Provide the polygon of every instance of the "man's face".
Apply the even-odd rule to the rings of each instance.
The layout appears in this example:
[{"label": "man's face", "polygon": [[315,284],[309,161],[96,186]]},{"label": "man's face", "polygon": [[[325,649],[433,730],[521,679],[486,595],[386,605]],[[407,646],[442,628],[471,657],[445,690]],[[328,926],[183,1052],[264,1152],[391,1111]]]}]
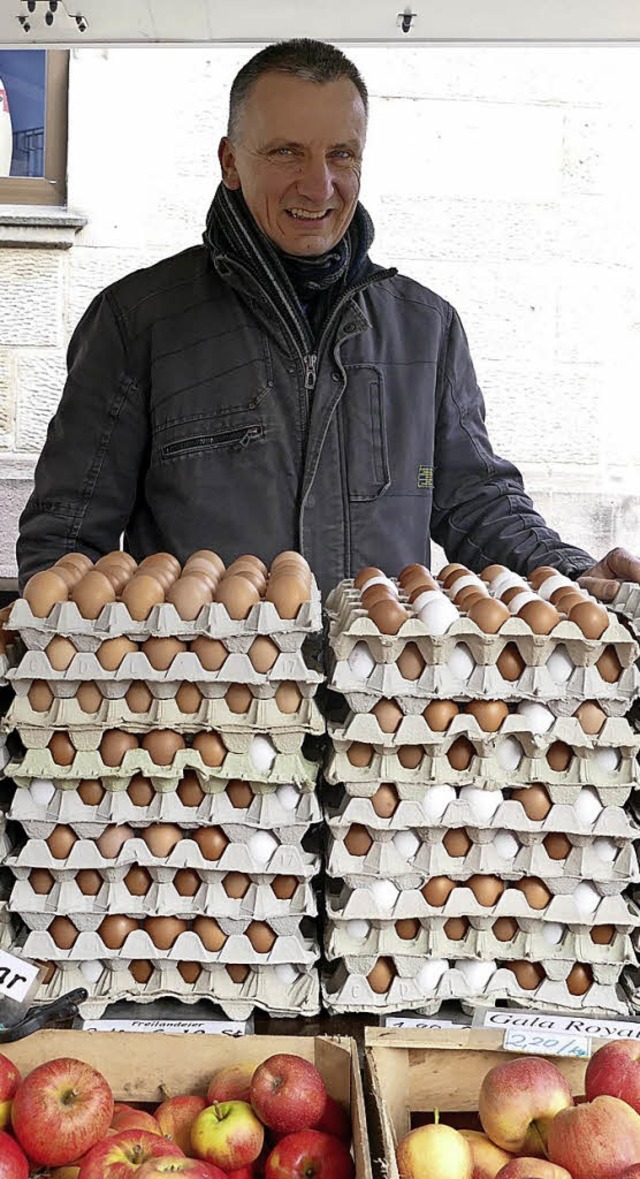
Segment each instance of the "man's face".
[{"label": "man's face", "polygon": [[219,156],[225,185],[231,189],[241,189],[248,208],[262,231],[283,251],[298,256],[318,256],[330,249],[342,238],[354,214],[359,194],[362,157],[366,132],[366,116],[363,102],[354,84],[347,78],[320,84],[273,71],[258,78],[245,105],[233,144],[227,137],[220,142]]}]

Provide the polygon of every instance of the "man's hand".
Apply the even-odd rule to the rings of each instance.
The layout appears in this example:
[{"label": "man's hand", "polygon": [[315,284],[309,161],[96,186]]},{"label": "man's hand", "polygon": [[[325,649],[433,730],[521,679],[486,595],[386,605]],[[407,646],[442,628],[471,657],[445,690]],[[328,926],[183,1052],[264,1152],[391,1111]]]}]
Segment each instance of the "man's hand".
[{"label": "man's hand", "polygon": [[599,563],[588,569],[577,579],[579,584],[586,589],[595,597],[604,602],[612,601],[619,589],[620,581],[626,581],[640,583],[640,558],[621,547],[615,547]]}]

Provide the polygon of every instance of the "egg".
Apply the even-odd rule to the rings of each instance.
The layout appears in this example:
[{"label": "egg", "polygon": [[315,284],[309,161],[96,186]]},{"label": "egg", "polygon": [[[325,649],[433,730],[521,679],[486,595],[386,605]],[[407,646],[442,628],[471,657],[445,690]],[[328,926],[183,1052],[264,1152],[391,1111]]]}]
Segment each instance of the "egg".
[{"label": "egg", "polygon": [[381,914],[388,915],[392,912],[399,896],[399,890],[392,881],[385,879],[375,879],[370,882],[369,888],[371,896],[378,910]]},{"label": "egg", "polygon": [[138,928],[138,920],[123,914],[113,914],[105,917],[99,926],[97,932],[107,949],[117,949],[122,947],[130,932]]},{"label": "egg", "polygon": [[199,915],[194,919],[192,927],[193,931],[200,939],[206,950],[213,953],[219,952],[225,944],[227,940],[227,935],[223,932],[215,918],[203,915]]},{"label": "egg", "polygon": [[53,704],[55,698],[48,684],[42,680],[34,680],[31,685],[27,694],[30,706],[35,712],[45,712],[49,710]]},{"label": "egg", "polygon": [[524,990],[535,990],[545,979],[546,975],[542,967],[537,962],[522,961],[517,962],[510,962],[504,963],[504,966],[514,974],[520,988]]},{"label": "egg", "polygon": [[59,731],[53,734],[48,744],[48,748],[55,763],[64,766],[71,766],[75,758],[76,750],[67,732]]},{"label": "egg", "polygon": [[134,733],[127,733],[120,729],[108,730],[104,733],[99,746],[99,752],[103,762],[107,767],[120,767],[128,751],[139,749],[139,739]]},{"label": "egg", "polygon": [[247,928],[246,935],[256,953],[263,954],[270,952],[276,941],[276,935],[273,930],[266,922],[260,921],[252,921]]},{"label": "egg", "polygon": [[24,597],[28,603],[32,613],[35,617],[46,618],[57,603],[66,601],[69,596],[69,588],[65,579],[60,573],[52,569],[34,574],[27,582],[24,589]]},{"label": "egg", "polygon": [[183,568],[182,576],[186,577],[195,575],[208,584],[213,591],[219,582],[221,575],[209,559],[202,557],[192,557],[186,562]]},{"label": "egg", "polygon": [[505,861],[513,860],[520,850],[520,845],[519,841],[512,832],[505,830],[500,830],[496,832],[492,842],[496,853]]},{"label": "egg", "polygon": [[438,596],[428,601],[418,609],[418,617],[429,634],[435,636],[447,633],[451,626],[459,620],[460,614],[455,605],[443,595]]},{"label": "egg", "polygon": [[284,783],[277,786],[275,793],[281,806],[288,811],[294,811],[298,805],[301,795],[298,787],[291,783]]},{"label": "egg", "polygon": [[449,805],[456,800],[456,791],[454,787],[448,784],[435,784],[426,789],[421,800],[421,807],[427,821],[431,823],[436,823],[442,819]]},{"label": "egg", "polygon": [[433,959],[425,961],[415,980],[418,986],[424,994],[430,996],[437,988],[441,980],[447,973],[449,969],[449,962],[445,959]]},{"label": "egg", "polygon": [[581,916],[591,918],[596,911],[601,901],[601,897],[598,891],[590,881],[580,881],[573,891],[573,895],[576,906]]},{"label": "egg", "polygon": [[518,923],[514,918],[508,917],[501,917],[496,920],[491,927],[494,935],[498,941],[506,943],[512,941],[519,931],[519,927]]},{"label": "egg", "polygon": [[380,602],[371,607],[368,612],[370,618],[381,634],[396,635],[410,616],[407,610],[398,602],[389,600]]},{"label": "egg", "polygon": [[134,838],[134,831],[126,824],[109,825],[95,842],[97,847],[104,859],[115,859],[118,855],[125,843],[130,839]]},{"label": "egg", "polygon": [[295,894],[298,888],[299,883],[298,878],[292,875],[276,875],[271,882],[270,886],[275,896],[281,900],[290,900]]},{"label": "egg", "polygon": [[546,667],[550,677],[554,683],[563,684],[567,682],[573,673],[575,666],[569,655],[565,646],[560,643],[551,653],[547,661]]},{"label": "egg", "polygon": [[42,779],[38,778],[32,780],[29,789],[29,793],[33,801],[40,807],[47,807],[56,794],[56,788],[53,782],[49,779]]},{"label": "egg", "polygon": [[433,588],[422,586],[409,594],[409,602],[413,605],[415,613],[419,614],[421,610],[431,602],[445,602],[449,601],[445,594],[437,586]]},{"label": "egg", "polygon": [[461,787],[459,796],[461,801],[466,802],[471,808],[477,821],[484,825],[490,824],[503,800],[502,790],[487,790],[469,785]]},{"label": "egg", "polygon": [[596,661],[596,666],[603,680],[608,683],[613,683],[618,681],[622,673],[622,666],[618,658],[615,648],[611,645],[607,645],[602,654]]},{"label": "egg", "polygon": [[534,634],[548,635],[560,621],[560,615],[553,605],[541,600],[525,603],[518,611],[517,616],[528,624]]},{"label": "egg", "polygon": [[591,966],[588,964],[576,962],[572,968],[565,983],[570,994],[578,996],[583,995],[589,990],[593,982],[593,972]]},{"label": "egg", "polygon": [[33,868],[29,874],[29,883],[34,893],[38,895],[47,895],[53,887],[55,882],[53,876],[47,869],[41,868]]},{"label": "egg", "polygon": [[508,772],[516,769],[519,765],[524,754],[523,748],[519,741],[512,735],[508,735],[500,740],[496,748],[496,760],[499,766],[504,770]]},{"label": "egg", "polygon": [[496,599],[488,598],[476,602],[471,605],[468,614],[469,619],[477,625],[480,631],[489,634],[497,634],[510,616],[508,607]]},{"label": "egg", "polygon": [[153,705],[154,697],[146,684],[142,682],[132,683],[126,693],[125,698],[127,706],[132,713],[148,713]]},{"label": "egg", "polygon": [[360,590],[370,581],[375,578],[386,578],[385,572],[377,567],[364,567],[359,570],[354,579],[354,587]]},{"label": "egg", "polygon": [[175,638],[169,637],[151,637],[142,644],[141,651],[147,658],[150,664],[154,669],[164,671],[169,669],[176,657],[187,650],[187,644]]},{"label": "egg", "polygon": [[565,860],[572,850],[572,845],[567,836],[560,832],[550,832],[543,841],[545,849],[550,859],[555,860]]},{"label": "egg", "polygon": [[204,698],[196,685],[185,681],[180,686],[176,694],[175,699],[176,705],[181,712],[190,715],[197,713],[202,705]]},{"label": "egg", "polygon": [[251,885],[251,879],[246,873],[233,871],[225,874],[222,880],[224,890],[230,899],[242,899],[248,891]]},{"label": "egg", "polygon": [[438,876],[430,879],[425,883],[421,890],[423,897],[431,907],[438,908],[444,906],[450,894],[456,887],[456,883],[447,876]]},{"label": "egg", "polygon": [[150,805],[155,796],[155,789],[152,782],[141,774],[136,774],[131,779],[127,787],[127,793],[133,805],[140,807],[146,807]]},{"label": "egg", "polygon": [[96,983],[103,973],[104,966],[101,960],[79,963],[79,970],[85,980],[90,983]]},{"label": "egg", "polygon": [[458,715],[459,709],[457,704],[452,701],[435,699],[429,702],[422,714],[427,723],[432,730],[436,732],[443,732],[448,729],[454,717]]},{"label": "egg", "polygon": [[551,799],[544,785],[540,783],[535,783],[528,787],[513,789],[511,796],[512,800],[520,803],[529,819],[536,822],[544,820],[552,807]]},{"label": "egg", "polygon": [[492,960],[484,961],[469,959],[460,959],[454,961],[454,968],[462,974],[468,985],[475,994],[481,994],[486,989],[487,985],[497,968],[496,962]]},{"label": "egg", "polygon": [[416,769],[420,766],[424,753],[422,746],[416,745],[407,745],[399,746],[397,755],[399,763],[403,768],[411,770]]},{"label": "egg", "polygon": [[83,574],[93,567],[93,562],[85,553],[72,551],[74,552],[66,553],[56,562],[56,566],[60,564],[70,565],[76,568]]},{"label": "egg", "polygon": [[509,682],[514,682],[518,680],[525,670],[526,664],[514,642],[510,642],[505,645],[496,662],[497,668],[502,678]]},{"label": "egg", "polygon": [[576,710],[574,715],[577,717],[584,732],[590,735],[594,735],[600,732],[605,723],[607,718],[605,713],[595,701],[584,701]]},{"label": "egg", "polygon": [[527,877],[515,882],[513,886],[524,894],[530,908],[536,910],[543,910],[548,906],[552,898],[552,894],[546,886],[543,881],[536,877]]},{"label": "egg", "polygon": [[569,745],[559,740],[552,743],[547,751],[546,758],[550,768],[556,772],[565,772],[571,763],[573,756],[573,751]]},{"label": "egg", "polygon": [[203,858],[207,860],[216,861],[220,859],[229,842],[227,837],[220,827],[203,827],[196,830],[192,833],[192,837],[197,845]]},{"label": "egg", "polygon": [[382,782],[371,799],[371,805],[376,815],[383,818],[389,818],[395,813],[400,801],[396,787],[392,784]]},{"label": "egg", "polygon": [[442,842],[445,849],[448,855],[453,858],[464,858],[472,846],[472,842],[464,828],[454,828],[447,831],[444,836]]},{"label": "egg", "polygon": [[88,570],[70,592],[70,600],[74,602],[83,618],[94,620],[98,618],[105,606],[115,601],[116,593],[113,585],[105,574],[96,569]]},{"label": "egg", "polygon": [[618,855],[618,847],[612,838],[604,837],[599,837],[594,840],[592,845],[594,854],[605,863],[613,863]]},{"label": "egg", "polygon": [[609,623],[609,615],[606,609],[594,602],[584,601],[573,606],[569,612],[569,620],[578,626],[586,638],[597,639],[601,637],[608,627]]},{"label": "egg", "polygon": [[613,773],[618,769],[621,763],[621,754],[619,749],[606,747],[600,747],[593,750],[591,754],[594,763],[602,773]]},{"label": "egg", "polygon": [[446,937],[452,941],[460,941],[465,938],[470,927],[470,923],[466,917],[452,917],[447,920],[443,927],[443,931]]},{"label": "egg", "polygon": [[162,551],[148,555],[141,563],[141,567],[152,563],[156,563],[160,562],[172,571],[175,577],[180,576],[181,570],[181,565],[177,558],[174,554],[165,551]]},{"label": "egg", "polygon": [[254,736],[249,746],[248,753],[249,758],[256,770],[260,773],[270,773],[277,756],[277,752],[274,745],[268,737],[264,735],[259,734]]},{"label": "egg", "polygon": [[542,922],[542,935],[547,944],[552,945],[556,945],[560,944],[564,936],[564,926],[556,922]]},{"label": "egg", "polygon": [[365,857],[373,845],[373,840],[369,832],[366,827],[360,824],[352,824],[349,829],[344,839],[344,845],[349,854],[358,857]]},{"label": "egg", "polygon": [[615,927],[611,925],[596,925],[589,931],[591,940],[598,945],[610,945],[614,939],[615,933]]},{"label": "egg", "polygon": [[574,804],[574,810],[577,817],[584,826],[592,826],[602,811],[603,807],[594,788],[589,786],[581,788]]},{"label": "egg", "polygon": [[422,599],[424,595],[439,594],[441,593],[436,582],[417,577],[406,581],[402,589],[404,593],[408,598],[410,603],[414,604],[418,598]]},{"label": "egg", "polygon": [[481,571],[480,576],[483,581],[490,583],[499,576],[504,573],[510,572],[505,565],[497,564],[490,564]]},{"label": "egg", "polygon": [[383,994],[388,993],[394,980],[397,975],[397,971],[392,959],[388,957],[379,957],[366,978],[372,991],[376,994]]},{"label": "egg", "polygon": [[185,932],[188,927],[187,920],[175,916],[151,916],[144,919],[143,928],[157,949],[168,951],[175,943],[180,935]]},{"label": "egg", "polygon": [[448,760],[452,768],[457,771],[465,771],[469,766],[475,754],[475,749],[471,742],[464,736],[457,737],[449,748],[446,754]]},{"label": "egg", "polygon": [[248,654],[249,659],[255,671],[261,674],[267,674],[274,666],[280,654],[280,650],[274,641],[265,636],[258,636],[249,647]]},{"label": "egg", "polygon": [[453,599],[454,604],[460,611],[467,612],[473,604],[489,596],[485,588],[481,589],[471,586],[465,586],[456,593]]},{"label": "egg", "polygon": [[98,570],[110,581],[117,597],[121,592],[133,575],[133,570],[119,563],[111,563],[106,565],[102,565],[98,562],[95,567]]},{"label": "egg", "polygon": [[172,765],[177,754],[186,748],[185,737],[180,733],[166,729],[161,729],[145,733],[142,738],[142,747],[149,755],[154,764],[160,766],[168,766]]},{"label": "egg", "polygon": [[253,703],[253,695],[250,688],[246,685],[242,684],[232,684],[227,690],[225,697],[226,704],[231,712],[238,715],[245,714],[249,711]]},{"label": "egg", "polygon": [[161,859],[167,858],[183,837],[183,832],[176,824],[168,823],[153,823],[142,830],[141,834],[144,842],[154,857]]},{"label": "egg", "polygon": [[268,863],[279,845],[278,839],[269,831],[257,831],[247,840],[247,847],[250,854],[257,863],[264,865]]},{"label": "egg", "polygon": [[469,887],[478,903],[484,907],[493,907],[497,902],[504,891],[505,885],[501,879],[494,875],[473,875],[466,883],[466,887]]},{"label": "egg", "polygon": [[86,682],[81,684],[78,688],[75,698],[79,708],[84,712],[88,714],[94,714],[98,712],[102,706],[104,699],[96,683],[90,682]]},{"label": "egg", "polygon": [[152,877],[146,868],[136,864],[131,867],[124,877],[123,882],[130,894],[136,896],[143,896],[147,894],[153,883]]},{"label": "egg", "polygon": [[47,986],[55,974],[57,969],[56,965],[52,962],[42,962],[40,965],[41,972],[40,979],[40,985]]},{"label": "egg", "polygon": [[550,709],[544,705],[536,701],[524,701],[517,704],[517,713],[525,718],[532,733],[539,734],[545,734],[552,726],[555,719],[554,715]]},{"label": "egg", "polygon": [[79,931],[73,923],[67,916],[58,916],[54,917],[47,930],[53,941],[58,948],[66,950],[71,948],[77,939]]},{"label": "egg", "polygon": [[72,848],[77,841],[77,836],[70,826],[64,824],[60,824],[55,826],[47,838],[46,843],[53,858],[58,859],[66,859],[69,855]]},{"label": "egg", "polygon": [[509,706],[502,701],[474,700],[467,703],[464,708],[465,713],[472,715],[477,721],[480,728],[487,732],[497,732],[501,727],[504,721],[509,714]]},{"label": "egg", "polygon": [[376,719],[380,728],[383,733],[393,733],[397,731],[403,719],[404,715],[403,711],[395,701],[383,698],[373,707],[372,712]]},{"label": "egg", "polygon": [[194,572],[190,575],[184,575],[174,582],[166,594],[166,602],[173,605],[181,619],[188,621],[194,621],[199,615],[202,609],[213,601],[213,589],[215,584],[212,580]]},{"label": "egg", "polygon": [[215,593],[214,600],[225,608],[230,619],[239,620],[247,618],[251,610],[260,600],[260,595],[256,587],[245,578],[240,575],[225,577],[219,582]]},{"label": "egg", "polygon": [[196,774],[191,770],[186,770],[182,778],[178,784],[176,792],[179,799],[183,806],[188,807],[196,807],[200,805],[205,797],[205,793],[202,788]]},{"label": "egg", "polygon": [[347,758],[350,764],[358,768],[366,768],[372,763],[374,751],[372,745],[360,742],[352,742],[347,749]]},{"label": "egg", "polygon": [[132,619],[138,621],[146,620],[154,607],[162,604],[165,599],[165,592],[163,587],[152,573],[137,572],[122,590],[121,599],[127,608]]},{"label": "egg", "polygon": [[251,805],[254,799],[253,790],[248,782],[238,780],[229,782],[225,791],[233,807],[237,809],[246,809]]},{"label": "egg", "polygon": [[362,591],[361,596],[361,606],[368,611],[373,606],[382,601],[390,600],[394,601],[397,600],[397,591],[386,581],[383,583],[370,583],[367,588]]},{"label": "egg", "polygon": [[85,805],[93,807],[98,806],[102,801],[106,792],[99,780],[84,779],[86,780],[81,780],[77,788],[77,793],[79,798]]},{"label": "egg", "polygon": [[364,941],[368,936],[371,929],[371,925],[369,921],[356,919],[347,921],[345,928],[346,933],[349,938],[355,941]]},{"label": "egg", "polygon": [[295,715],[299,710],[303,700],[302,694],[297,684],[293,681],[283,681],[276,690],[275,696],[275,700],[279,710],[286,715]]},{"label": "egg", "polygon": [[501,595],[501,599],[508,607],[511,615],[518,615],[524,606],[532,602],[537,602],[541,600],[538,596],[528,589],[519,586],[515,587],[511,586]]},{"label": "egg", "polygon": [[392,841],[399,855],[409,861],[414,858],[421,845],[421,840],[412,830],[400,830],[395,833]]},{"label": "egg", "polygon": [[[274,562],[272,568],[275,573],[283,564],[289,564],[294,565],[299,569],[304,571],[310,573],[308,564],[304,558],[297,552],[281,553],[274,558]],[[266,579],[269,571],[267,566],[262,559],[253,554],[242,554],[233,561],[232,565],[243,564],[256,570]]]},{"label": "egg", "polygon": [[176,872],[172,882],[175,890],[180,896],[185,896],[194,897],[199,890],[202,882],[198,874],[194,869],[188,868],[183,868]]},{"label": "egg", "polygon": [[203,636],[199,636],[190,643],[190,651],[194,653],[203,668],[209,671],[218,671],[225,663],[229,653],[224,645],[220,640]]},{"label": "egg", "polygon": [[414,682],[419,679],[426,665],[425,661],[417,645],[412,642],[408,642],[404,647],[396,662],[397,667],[400,674],[404,679]]},{"label": "egg", "polygon": [[188,564],[195,560],[203,559],[212,566],[218,577],[221,577],[225,571],[225,566],[220,556],[214,551],[206,549],[201,549],[192,553],[185,564],[185,569]]},{"label": "egg", "polygon": [[196,983],[202,973],[202,966],[197,962],[181,962],[176,966],[179,973],[187,985],[192,985]]},{"label": "egg", "polygon": [[50,640],[45,649],[45,653],[53,670],[62,671],[67,670],[75,657],[77,653],[76,647],[70,640],[61,636],[56,636]]},{"label": "egg", "polygon": [[584,595],[579,591],[577,587],[573,589],[567,589],[566,587],[562,590],[554,594],[551,600],[558,611],[567,616],[573,607],[582,603],[585,599]]},{"label": "egg", "polygon": [[347,660],[350,669],[355,677],[362,681],[366,681],[377,664],[371,653],[368,646],[365,642],[360,641],[355,644],[350,653]]},{"label": "egg", "polygon": [[83,895],[92,896],[97,896],[101,889],[104,882],[100,873],[94,869],[81,869],[76,873],[75,882]]},{"label": "egg", "polygon": [[146,984],[154,973],[154,967],[153,963],[147,960],[133,960],[129,966],[129,970],[135,981],[142,985]]},{"label": "egg", "polygon": [[469,569],[465,566],[454,562],[451,566],[445,567],[448,571],[442,570],[439,576],[439,579],[444,589],[449,590],[459,580],[474,576]]},{"label": "egg", "polygon": [[471,675],[475,667],[475,662],[468,647],[465,643],[459,643],[454,646],[447,660],[446,666],[453,677],[465,683]]},{"label": "egg", "polygon": [[398,581],[403,586],[412,576],[416,574],[428,580],[433,580],[431,572],[425,565],[418,563],[413,563],[404,566],[398,575]]}]

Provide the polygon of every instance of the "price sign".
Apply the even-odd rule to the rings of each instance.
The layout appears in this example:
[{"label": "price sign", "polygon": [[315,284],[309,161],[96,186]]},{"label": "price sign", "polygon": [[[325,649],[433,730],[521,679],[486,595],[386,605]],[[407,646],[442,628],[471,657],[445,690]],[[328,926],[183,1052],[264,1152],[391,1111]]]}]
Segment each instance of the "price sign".
[{"label": "price sign", "polygon": [[40,968],[0,949],[0,998],[13,1000],[17,1004],[23,1003],[27,998],[38,977]]},{"label": "price sign", "polygon": [[405,1028],[428,1030],[434,1029],[455,1028],[467,1027],[469,1024],[462,1021],[457,1022],[452,1020],[423,1017],[385,1016],[383,1019],[383,1026],[400,1029]]},{"label": "price sign", "polygon": [[179,1020],[159,1019],[155,1020],[129,1019],[89,1019],[81,1021],[82,1030],[95,1031],[177,1034],[219,1034],[237,1038],[247,1034],[248,1026],[245,1021],[221,1020]]},{"label": "price sign", "polygon": [[517,1053],[528,1053],[536,1055],[549,1055],[569,1057],[589,1058],[591,1054],[591,1040],[589,1036],[558,1032],[538,1032],[528,1029],[521,1030],[513,1028],[509,1028],[504,1032],[503,1047],[506,1051]]}]

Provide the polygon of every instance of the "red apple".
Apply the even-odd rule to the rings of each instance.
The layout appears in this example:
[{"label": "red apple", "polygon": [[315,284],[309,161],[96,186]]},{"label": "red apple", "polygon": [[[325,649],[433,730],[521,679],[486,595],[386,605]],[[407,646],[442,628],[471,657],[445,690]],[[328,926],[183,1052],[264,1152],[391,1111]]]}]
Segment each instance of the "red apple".
[{"label": "red apple", "polygon": [[206,1104],[211,1105],[216,1103],[237,1100],[249,1103],[251,1082],[255,1066],[247,1064],[237,1064],[216,1071],[209,1084],[206,1096]]},{"label": "red apple", "polygon": [[193,1179],[228,1179],[228,1175],[219,1168],[203,1161],[191,1158],[181,1158],[170,1156],[162,1156],[149,1160],[140,1167],[135,1179],[160,1179],[167,1174],[188,1174]]},{"label": "red apple", "polygon": [[483,1133],[473,1130],[461,1129],[460,1133],[468,1142],[471,1148],[473,1166],[472,1179],[494,1179],[500,1170],[514,1157],[496,1145]]},{"label": "red apple", "polygon": [[205,1099],[197,1096],[179,1095],[167,1100],[156,1108],[154,1116],[162,1135],[170,1141],[176,1142],[185,1155],[189,1156],[193,1154],[191,1143],[191,1129],[196,1117],[208,1104]]},{"label": "red apple", "polygon": [[225,1179],[258,1179],[259,1174],[261,1175],[264,1173],[256,1170],[254,1164],[229,1172],[225,1172]]},{"label": "red apple", "polygon": [[592,1102],[597,1096],[607,1095],[619,1098],[627,1102],[636,1112],[640,1113],[640,1044],[636,1042],[615,1041],[605,1045],[596,1051],[589,1061],[585,1076],[585,1091],[587,1100]]},{"label": "red apple", "polygon": [[314,1124],[313,1128],[320,1131],[341,1139],[341,1140],[350,1145],[352,1136],[350,1119],[347,1113],[335,1099],[327,1094],[324,1110],[318,1122]]},{"label": "red apple", "polygon": [[574,1179],[613,1179],[632,1164],[640,1161],[640,1116],[621,1099],[601,1095],[590,1102],[560,1112],[550,1126],[548,1137],[548,1155],[550,1160],[566,1168]]},{"label": "red apple", "polygon": [[106,1138],[97,1144],[82,1161],[80,1169],[79,1179],[131,1179],[134,1172],[150,1159],[165,1157],[184,1158],[178,1147],[159,1136],[143,1130],[131,1130],[117,1133]]},{"label": "red apple", "polygon": [[249,1103],[233,1101],[224,1103],[217,1103],[204,1109],[196,1118],[192,1126],[191,1137],[192,1148],[196,1157],[215,1164],[227,1171],[251,1164],[259,1157],[264,1141],[264,1127]]},{"label": "red apple", "polygon": [[281,1140],[274,1148],[266,1160],[265,1179],[352,1179],[355,1174],[354,1162],[347,1147],[337,1138],[313,1129],[307,1129],[289,1135]]},{"label": "red apple", "polygon": [[398,1144],[396,1151],[397,1162],[400,1179],[473,1179],[473,1156],[469,1143],[459,1131],[445,1124],[431,1123],[419,1127],[405,1135]]},{"label": "red apple", "polygon": [[489,1070],[481,1084],[478,1109],[481,1123],[486,1134],[498,1146],[513,1153],[522,1153],[532,1157],[544,1157],[546,1140],[550,1123],[560,1111],[572,1106],[571,1092],[564,1076],[550,1061],[540,1057],[527,1056],[514,1058]]},{"label": "red apple", "polygon": [[109,1127],[113,1114],[113,1096],[107,1081],[96,1069],[81,1061],[68,1058],[62,1058],[49,1061],[35,1068],[21,1083],[13,1100],[12,1111],[12,1128],[25,1152],[34,1163],[57,1166],[75,1162],[103,1138]]},{"label": "red apple", "polygon": [[288,1134],[317,1125],[324,1111],[327,1095],[322,1076],[313,1064],[301,1057],[289,1054],[277,1054],[264,1061],[254,1072],[251,1085],[251,1104],[263,1123],[275,1131]]},{"label": "red apple", "polygon": [[640,1179],[640,1162],[626,1169],[620,1174],[616,1175],[615,1179]]},{"label": "red apple", "polygon": [[10,1135],[0,1130],[0,1179],[28,1179],[29,1173],[29,1163],[18,1143]]},{"label": "red apple", "polygon": [[156,1119],[146,1111],[126,1106],[113,1115],[110,1128],[116,1132],[143,1130],[158,1135],[163,1134]]},{"label": "red apple", "polygon": [[562,1167],[539,1158],[520,1157],[509,1163],[498,1172],[496,1179],[572,1179],[570,1173]]},{"label": "red apple", "polygon": [[15,1064],[4,1055],[0,1054],[0,1131],[9,1124],[10,1120],[11,1103],[21,1081],[21,1075]]}]

